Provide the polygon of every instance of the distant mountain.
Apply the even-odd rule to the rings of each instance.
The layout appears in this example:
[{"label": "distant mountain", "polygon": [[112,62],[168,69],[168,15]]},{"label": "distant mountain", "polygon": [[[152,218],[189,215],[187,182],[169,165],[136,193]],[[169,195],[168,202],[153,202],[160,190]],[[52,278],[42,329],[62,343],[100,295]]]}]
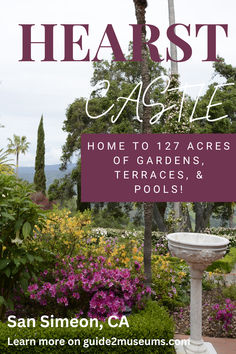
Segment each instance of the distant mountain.
[{"label": "distant mountain", "polygon": [[[55,164],[57,165],[46,165],[45,168],[46,179],[46,183],[47,189],[50,185],[54,180],[54,179],[58,179],[69,173],[75,168],[76,164],[69,164],[67,170],[63,171],[60,171],[60,164]],[[31,183],[33,183],[34,174],[35,170],[34,167],[19,167],[19,177],[24,180],[26,180]]]}]

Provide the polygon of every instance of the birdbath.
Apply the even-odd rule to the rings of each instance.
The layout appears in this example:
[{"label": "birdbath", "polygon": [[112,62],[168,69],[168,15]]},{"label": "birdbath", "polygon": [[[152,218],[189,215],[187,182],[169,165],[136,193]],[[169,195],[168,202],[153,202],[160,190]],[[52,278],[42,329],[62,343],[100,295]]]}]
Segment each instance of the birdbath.
[{"label": "birdbath", "polygon": [[167,235],[169,249],[172,255],[185,260],[190,267],[191,287],[190,318],[190,345],[184,345],[182,353],[216,353],[213,347],[210,343],[205,343],[202,338],[202,278],[204,270],[214,261],[223,257],[227,249],[227,246],[229,242],[226,238],[213,235],[197,233],[186,233],[174,233]]}]

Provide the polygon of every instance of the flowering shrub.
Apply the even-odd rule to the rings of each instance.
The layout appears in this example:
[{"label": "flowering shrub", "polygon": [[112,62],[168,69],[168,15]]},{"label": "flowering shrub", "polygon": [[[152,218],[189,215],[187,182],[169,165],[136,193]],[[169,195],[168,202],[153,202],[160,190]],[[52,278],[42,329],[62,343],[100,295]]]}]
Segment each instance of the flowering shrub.
[{"label": "flowering shrub", "polygon": [[33,192],[35,193],[31,194],[31,199],[35,204],[39,205],[41,209],[46,210],[51,210],[53,207],[53,202],[49,201],[49,199],[45,196],[43,192],[39,191],[37,192]]},{"label": "flowering shrub", "polygon": [[235,284],[231,284],[231,285],[224,288],[222,292],[223,292],[224,297],[229,298],[234,301],[236,301],[236,284],[234,283]]},{"label": "flowering shrub", "polygon": [[63,257],[68,255],[71,256],[77,253],[78,249],[86,245],[86,241],[91,222],[90,218],[90,214],[87,210],[83,213],[78,213],[74,216],[70,216],[70,212],[65,209],[60,210],[55,208],[52,212],[48,213],[46,223],[42,231],[38,232],[35,236],[32,246],[40,251],[45,250],[50,253],[55,257],[55,255],[59,254]]},{"label": "flowering shrub", "polygon": [[132,230],[121,229],[107,228],[97,227],[92,229],[92,234],[97,238],[103,236],[107,238],[116,238],[130,240],[142,240],[143,238],[143,231],[139,231],[134,229]]},{"label": "flowering shrub", "polygon": [[[146,295],[142,284],[143,278],[137,275],[140,268],[143,263],[143,235],[138,233],[132,234],[132,231],[126,233],[98,228],[90,229],[90,216],[87,212],[71,217],[66,210],[54,210],[50,215],[42,232],[34,241],[39,251],[46,250],[52,255],[51,260],[42,270],[47,268],[46,272],[42,271],[36,288],[30,286],[29,290],[31,299],[42,306],[57,307],[56,311],[73,311],[78,308],[85,314],[91,316],[95,315],[99,318],[106,318],[110,313],[111,309],[116,313],[123,313],[126,307],[132,307],[136,302],[138,307],[142,307],[142,300]],[[178,261],[177,266],[171,263],[167,250],[167,241],[165,235],[153,232],[153,239],[154,252],[153,259],[153,288],[155,292],[155,300],[171,309],[187,296],[188,278],[185,264]],[[119,288],[127,277],[135,294],[125,292],[124,288]],[[58,261],[54,270],[56,254],[65,259],[63,263]],[[138,284],[133,284],[135,277]],[[99,281],[99,286],[93,284]],[[83,255],[78,258],[78,254]],[[89,284],[85,285],[87,280]]]},{"label": "flowering shrub", "polygon": [[93,257],[86,258],[83,256],[69,257],[56,263],[55,270],[51,273],[44,271],[39,279],[37,283],[33,283],[27,288],[31,299],[39,303],[43,306],[48,306],[49,310],[56,306],[59,307],[57,311],[68,309],[79,317],[83,313],[89,317],[104,320],[111,315],[121,316],[128,306],[130,308],[136,307],[140,309],[144,307],[146,296],[151,290],[144,287],[142,277],[139,273],[139,266],[138,262],[132,273],[129,269],[110,268],[106,264],[106,258],[101,256],[96,259]]},{"label": "flowering shrub", "polygon": [[[127,231],[98,228],[95,229],[92,229],[87,240],[87,245],[90,246],[89,251],[91,254],[102,255],[107,257],[107,263],[114,266],[125,267],[132,267],[135,262],[143,263],[143,233],[139,231]],[[162,233],[156,232],[152,232],[153,252],[154,255],[166,255],[168,252],[168,248],[166,236]],[[84,251],[84,252],[88,252],[88,247]]]},{"label": "flowering shrub", "polygon": [[226,331],[230,331],[231,327],[231,323],[233,315],[233,310],[235,309],[235,305],[234,304],[230,299],[226,299],[225,302],[225,304],[223,305],[216,304],[212,306],[212,314],[210,318],[209,316],[209,320],[212,321],[212,320],[217,321],[221,324],[223,329]]},{"label": "flowering shrub", "polygon": [[178,263],[173,263],[172,259],[168,254],[165,256],[153,256],[153,263],[152,267],[153,275],[153,289],[155,293],[155,299],[162,305],[167,306],[170,310],[177,306],[188,300],[188,295],[187,293],[189,285],[189,273],[188,268],[184,262],[178,260]]},{"label": "flowering shrub", "polygon": [[152,232],[152,241],[154,245],[153,253],[156,255],[165,255],[169,252],[168,247],[168,241],[164,233],[154,232]]},{"label": "flowering shrub", "polygon": [[20,286],[27,290],[28,282],[35,269],[35,265],[42,260],[35,252],[31,252],[29,245],[34,234],[35,227],[42,228],[44,221],[44,215],[38,206],[33,203],[30,198],[32,191],[29,185],[17,179],[15,175],[0,174],[0,320],[4,319],[6,308],[13,307],[12,296],[12,292],[15,287]]},{"label": "flowering shrub", "polygon": [[99,257],[100,255],[105,257],[105,264],[110,267],[120,267],[133,268],[136,263],[143,263],[143,258],[142,247],[138,245],[136,241],[132,240],[128,241],[124,240],[119,240],[116,238],[107,239],[101,236],[98,241],[93,237],[88,239],[87,243],[88,247],[83,251],[85,255],[89,256],[91,255]]},{"label": "flowering shrub", "polygon": [[215,235],[221,236],[227,238],[230,242],[228,247],[228,251],[231,247],[236,247],[236,228],[217,227],[216,227],[211,227],[213,228],[206,228],[204,231],[205,233]]}]

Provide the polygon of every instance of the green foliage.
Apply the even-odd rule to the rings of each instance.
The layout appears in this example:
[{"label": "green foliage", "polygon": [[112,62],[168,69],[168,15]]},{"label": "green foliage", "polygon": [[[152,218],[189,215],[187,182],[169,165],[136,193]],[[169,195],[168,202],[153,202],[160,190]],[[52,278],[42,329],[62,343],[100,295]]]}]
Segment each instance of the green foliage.
[{"label": "green foliage", "polygon": [[[96,116],[106,111],[113,103],[114,106],[107,115],[98,119],[90,119],[85,112],[86,99],[82,98],[77,99],[67,108],[66,119],[64,122],[63,129],[67,134],[67,140],[63,147],[62,162],[64,168],[75,152],[80,151],[80,136],[84,133],[139,133],[143,130],[140,123],[136,118],[136,102],[129,102],[115,124],[110,123],[110,119],[113,114],[116,117],[124,102],[123,98],[117,101],[118,97],[128,97],[134,88],[141,79],[141,66],[139,62],[121,62],[103,61],[94,63],[94,70],[91,83],[94,90],[91,95],[88,107],[91,115]],[[164,81],[159,81],[157,85],[153,84],[150,93],[151,103],[157,102],[162,103],[166,107],[176,104],[171,110],[166,111],[158,122],[152,126],[152,133],[159,133],[163,132],[174,133],[231,133],[236,131],[235,106],[236,108],[236,85],[223,87],[217,90],[213,103],[222,102],[219,106],[211,107],[210,111],[211,119],[215,119],[221,116],[228,115],[228,118],[214,122],[210,122],[205,119],[194,122],[190,124],[189,119],[194,103],[186,94],[182,111],[182,117],[180,123],[178,120],[182,92],[177,89],[179,85],[178,77],[172,74],[170,88],[175,90],[161,94],[165,86]],[[223,59],[219,57],[219,62],[214,63],[215,74],[220,74],[227,82],[235,83],[235,68],[225,63]],[[204,117],[211,98],[215,88],[214,84],[208,86],[206,93],[199,100],[196,107],[196,111],[193,118],[200,117]],[[230,205],[225,203],[216,203],[212,211],[225,222],[229,215]],[[165,71],[158,64],[153,62],[149,59],[149,70],[151,81]],[[78,171],[76,181],[77,185],[78,207],[79,211],[85,209],[89,206],[80,203],[80,173]],[[99,86],[95,86],[102,80],[108,80],[110,83],[110,87],[104,96],[104,89],[107,85]],[[159,228],[163,231],[169,228],[169,220],[165,220],[166,215],[161,215],[163,218],[163,224],[166,228]],[[159,108],[157,106],[152,109],[152,115],[157,114]],[[103,223],[99,215],[98,225],[108,225]],[[132,99],[137,99],[138,93],[136,90],[133,95]],[[142,108],[140,103],[138,108],[141,117],[142,115]],[[176,226],[176,222],[170,226]],[[196,219],[200,219],[199,214]],[[130,45],[130,53],[132,48]]]},{"label": "green foliage", "polygon": [[215,282],[213,278],[208,276],[208,273],[204,273],[202,281],[202,289],[208,291],[215,289],[217,287],[217,283]]},{"label": "green foliage", "polygon": [[221,77],[225,79],[227,83],[233,83],[234,85],[227,86],[221,89],[221,100],[223,108],[225,112],[229,117],[231,125],[231,132],[234,133],[236,132],[236,120],[235,116],[236,98],[236,68],[229,64],[226,64],[224,59],[220,57],[217,57],[219,61],[214,63],[213,65],[215,70],[215,73],[220,75]]},{"label": "green foliage", "polygon": [[223,289],[223,294],[225,298],[229,298],[233,301],[236,301],[236,284],[234,284],[230,285],[230,286]]},{"label": "green foliage", "polygon": [[236,248],[231,248],[229,253],[222,259],[216,261],[211,264],[207,269],[207,271],[212,271],[210,272],[216,271],[222,273],[230,273],[234,267],[234,266],[236,263]]},{"label": "green foliage", "polygon": [[[88,133],[138,133],[142,131],[142,125],[136,118],[136,102],[129,102],[118,119],[115,124],[111,124],[111,115],[117,116],[125,102],[123,98],[118,100],[118,97],[128,97],[137,84],[141,79],[141,66],[139,62],[128,61],[124,62],[103,61],[94,63],[94,73],[91,81],[94,91],[92,92],[88,107],[89,114],[92,116],[97,116],[108,110],[109,107],[114,106],[107,115],[98,119],[93,119],[89,118],[85,111],[86,101],[83,97],[76,100],[68,106],[66,113],[66,119],[64,122],[63,129],[67,134],[67,138],[63,147],[62,160],[62,168],[66,168],[67,163],[69,162],[74,153],[80,151],[80,140],[81,134]],[[89,207],[85,203],[81,203],[80,192],[80,169],[78,169],[76,178],[77,188],[77,209],[81,211]],[[158,63],[149,60],[149,72],[152,79],[158,77],[163,70]],[[158,101],[160,97],[160,92],[163,87],[161,82],[152,86],[152,100]],[[96,86],[102,80],[108,80],[111,86],[105,96],[103,90],[108,85]],[[138,88],[133,94],[132,99],[137,99],[138,95]],[[132,59],[132,49],[130,45],[128,59]],[[141,103],[138,107],[140,116],[142,116]]]},{"label": "green foliage", "polygon": [[37,148],[35,162],[35,169],[34,182],[36,191],[40,191],[44,193],[45,195],[46,189],[46,178],[44,169],[45,167],[45,143],[44,141],[45,137],[43,123],[43,116],[42,116],[38,127]]},{"label": "green foliage", "polygon": [[165,93],[163,100],[166,107],[170,107],[173,106],[173,108],[165,112],[161,119],[162,125],[161,132],[166,133],[178,134],[182,134],[193,133],[193,125],[189,121],[189,117],[191,113],[192,100],[188,97],[185,98],[182,109],[181,117],[179,122],[179,115],[183,93],[179,89],[180,83],[178,79],[178,75],[172,75],[168,91]]},{"label": "green foliage", "polygon": [[31,274],[35,263],[41,260],[35,253],[28,252],[28,241],[33,238],[35,226],[41,227],[44,217],[39,207],[32,202],[30,198],[31,190],[28,184],[21,182],[13,175],[8,175],[0,174],[0,261],[0,320],[4,317],[6,307],[12,307],[12,302],[11,298],[14,287],[19,283],[22,288],[26,289]]},{"label": "green foliage", "polygon": [[217,219],[220,219],[222,227],[227,225],[230,218],[233,215],[234,211],[234,203],[230,202],[216,202],[215,204],[214,202],[213,215],[211,215]]},{"label": "green foliage", "polygon": [[[221,103],[221,104],[210,108],[210,119],[214,120],[220,117],[228,115],[228,117],[217,121],[211,122],[205,119],[194,122],[195,130],[196,133],[236,133],[236,113],[235,109],[236,105],[236,68],[225,63],[224,59],[219,57],[219,61],[214,63],[213,66],[215,70],[215,75],[220,75],[222,84],[222,78],[224,79],[224,83],[233,84],[233,85],[226,86],[218,88],[215,95],[212,104]],[[206,108],[209,103],[218,82],[210,84],[205,94],[200,98],[196,108],[195,117],[204,117],[206,114]],[[212,210],[216,216],[222,220],[223,226],[229,218],[232,208],[232,203],[214,203]]]},{"label": "green foliage", "polygon": [[7,173],[5,174],[13,173],[12,164],[10,163],[11,159],[10,161],[8,157],[9,153],[8,152],[3,150],[4,149],[0,149],[0,173]]},{"label": "green foliage", "polygon": [[190,282],[189,271],[188,267],[185,262],[179,259],[167,255],[165,256],[153,256],[152,261],[152,273],[153,271],[152,288],[155,293],[154,297],[157,302],[161,305],[166,307],[172,311],[175,307],[181,306],[189,302],[189,286]]},{"label": "green foliage", "polygon": [[236,81],[236,68],[229,64],[226,64],[224,59],[220,57],[217,57],[218,61],[216,62],[214,62],[213,66],[216,72],[226,79],[230,81]]},{"label": "green foliage", "polygon": [[[71,216],[69,211],[65,209],[59,209],[55,206],[52,212],[48,212],[46,221],[42,230],[36,230],[36,234],[30,245],[31,249],[38,252],[45,260],[48,265],[53,266],[57,257],[75,256],[81,247],[85,246],[90,225],[90,212],[86,211],[83,213],[78,212],[73,216]],[[45,262],[43,266],[45,267]]]},{"label": "green foliage", "polygon": [[51,185],[49,187],[48,192],[48,196],[50,201],[59,201],[61,206],[62,204],[63,206],[63,202],[67,201],[72,198],[75,194],[74,187],[74,183],[71,178],[68,174],[63,177],[59,179],[55,179]]},{"label": "green foliage", "polygon": [[[81,328],[51,328],[42,328],[38,322],[36,328],[9,328],[6,323],[0,323],[0,352],[7,354],[12,352],[13,347],[9,347],[7,344],[8,337],[12,339],[17,338],[33,338],[37,340],[43,338],[47,339],[54,338],[52,339],[64,338],[66,342],[70,339],[80,339],[82,344],[84,340],[88,338],[93,339],[109,338],[132,339],[164,339],[166,343],[174,337],[174,324],[172,320],[164,309],[160,307],[154,302],[149,302],[144,311],[135,314],[131,314],[128,318],[129,328],[125,326],[113,328],[109,327],[107,323],[103,323],[103,330],[93,327]],[[71,346],[67,345],[61,346],[57,345],[51,346],[33,346],[28,345],[17,347],[17,352],[40,353],[70,353],[143,353],[155,353],[166,354],[175,352],[174,346],[163,345],[145,346],[130,346],[126,345],[112,346],[104,345],[96,346],[92,346],[88,348],[83,348],[83,346]]]},{"label": "green foliage", "polygon": [[8,138],[9,143],[8,144],[8,153],[12,153],[15,154],[20,153],[20,152],[24,154],[28,149],[29,145],[29,141],[28,143],[26,139],[26,136],[23,136],[21,137],[14,134],[13,137],[13,139]]},{"label": "green foliage", "polygon": [[[210,119],[212,120],[218,118],[222,116],[228,115],[228,117],[221,120],[216,121],[212,123],[205,120],[197,122],[195,124],[197,128],[197,132],[202,133],[235,133],[236,131],[235,109],[236,105],[236,89],[235,85],[236,81],[236,68],[230,65],[226,64],[223,58],[218,57],[219,61],[214,63],[213,66],[215,70],[215,75],[219,74],[225,81],[225,83],[233,83],[234,85],[227,86],[219,88],[216,93],[213,102],[214,103],[218,102],[222,104],[215,107],[211,107],[210,112]],[[195,116],[200,117],[205,116],[206,112],[206,107],[209,103],[209,101],[215,89],[217,82],[210,85],[209,86],[207,91],[200,99],[198,103]]]},{"label": "green foliage", "polygon": [[[195,123],[196,133],[231,133],[231,122],[229,118],[225,118],[214,122],[210,122],[205,119]],[[195,116],[198,117],[204,117],[206,114],[206,108],[209,103],[214,91],[217,84],[216,82],[209,86],[204,96],[200,98],[197,106]],[[210,112],[210,119],[213,120],[218,118],[227,114],[224,108],[223,104],[215,107],[211,107]],[[215,95],[214,102],[224,102],[223,89],[219,89]]]},{"label": "green foliage", "polygon": [[[89,102],[88,109],[91,116],[96,116],[106,111],[113,103],[114,106],[107,116],[99,119],[92,119],[87,116],[85,109],[86,102],[84,98],[77,99],[67,108],[66,119],[64,122],[63,129],[67,134],[67,140],[63,147],[63,152],[62,159],[64,168],[76,150],[80,150],[80,136],[84,133],[134,133],[141,132],[142,128],[140,122],[135,118],[136,114],[136,104],[133,102],[127,104],[121,115],[114,125],[109,121],[112,115],[116,116],[124,104],[124,100],[117,101],[117,97],[128,97],[137,84],[141,79],[141,67],[139,62],[128,61],[124,62],[102,61],[93,64],[94,68],[93,76],[91,82],[94,89]],[[164,70],[159,64],[149,60],[149,72],[152,79],[158,77]],[[163,87],[162,82],[157,85],[153,85],[152,90],[152,100],[158,100],[161,96],[160,92]],[[96,86],[101,80],[108,80],[110,83],[110,87],[104,98],[102,95],[104,87]],[[138,97],[138,92],[135,92],[132,98],[135,99]],[[128,58],[131,59],[131,47],[130,45]]]},{"label": "green foliage", "polygon": [[124,228],[124,226],[128,225],[130,221],[129,217],[124,209],[121,204],[116,202],[112,203],[110,203],[110,202],[106,204],[104,208],[97,211],[93,212],[93,222],[94,226],[99,227],[109,228],[112,224],[112,228]]}]

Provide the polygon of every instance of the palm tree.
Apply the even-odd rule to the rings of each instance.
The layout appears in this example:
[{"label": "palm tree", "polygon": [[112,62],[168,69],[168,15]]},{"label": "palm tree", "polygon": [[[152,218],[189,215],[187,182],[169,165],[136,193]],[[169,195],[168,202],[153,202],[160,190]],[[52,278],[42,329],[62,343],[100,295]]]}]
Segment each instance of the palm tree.
[{"label": "palm tree", "polygon": [[8,157],[8,153],[1,148],[0,151],[0,165],[4,165],[8,163],[9,161]]},{"label": "palm tree", "polygon": [[[170,43],[170,48],[171,58],[174,60],[171,60],[171,76],[178,76],[178,63],[176,62],[177,60],[177,48],[175,44],[171,42]],[[175,15],[174,0],[168,0],[168,5],[169,21],[169,25],[171,25],[175,24]],[[179,202],[174,202],[173,205],[175,218],[177,219],[180,218],[181,214],[181,203]],[[178,222],[176,225],[178,227],[180,226]]]},{"label": "palm tree", "polygon": [[[152,279],[151,264],[151,259],[152,245],[151,241],[152,235],[152,227],[153,207],[153,203],[149,202],[144,202],[144,222],[145,226],[144,237],[144,268],[146,280],[146,285],[151,286]],[[142,26],[142,55],[141,70],[141,74],[143,85],[143,92],[147,88],[150,83],[150,78],[148,66],[148,56],[146,43],[146,30],[145,26]],[[136,17],[138,24],[146,24],[146,14],[147,0],[133,0],[134,2]],[[149,123],[151,116],[151,108],[149,107],[143,106],[142,113],[143,111],[143,133],[151,133],[151,127]],[[148,93],[146,97],[146,102],[149,103],[150,101],[150,97]]]},{"label": "palm tree", "polygon": [[11,161],[11,159],[8,159],[8,152],[4,151],[4,149],[0,148],[0,173],[9,173],[13,172]]},{"label": "palm tree", "polygon": [[[178,63],[176,62],[177,58],[177,48],[175,44],[171,42],[170,41],[170,46],[171,58],[175,60],[174,62],[172,59],[171,64],[171,75],[178,75]],[[168,0],[168,5],[169,21],[169,25],[171,25],[175,24],[175,15],[174,0]]]},{"label": "palm tree", "polygon": [[14,134],[13,137],[13,139],[8,138],[9,143],[8,144],[8,148],[7,152],[11,154],[15,154],[16,156],[16,176],[18,177],[19,158],[20,153],[21,153],[25,154],[29,147],[29,143],[30,144],[26,139],[27,139],[25,135],[21,137]]},{"label": "palm tree", "polygon": [[[183,208],[182,203],[178,202],[174,202],[173,204],[174,214],[175,219],[179,219],[182,218],[182,222],[176,222],[176,228],[175,226],[176,231],[191,231],[191,224],[189,216],[188,207]],[[171,76],[173,76],[177,79],[179,74],[178,70],[178,66],[177,59],[178,59],[177,52],[177,48],[175,44],[171,42],[170,41],[170,46],[171,58],[174,60],[171,60]],[[174,0],[168,0],[169,25],[171,26],[171,25],[175,24],[175,13]]]}]

